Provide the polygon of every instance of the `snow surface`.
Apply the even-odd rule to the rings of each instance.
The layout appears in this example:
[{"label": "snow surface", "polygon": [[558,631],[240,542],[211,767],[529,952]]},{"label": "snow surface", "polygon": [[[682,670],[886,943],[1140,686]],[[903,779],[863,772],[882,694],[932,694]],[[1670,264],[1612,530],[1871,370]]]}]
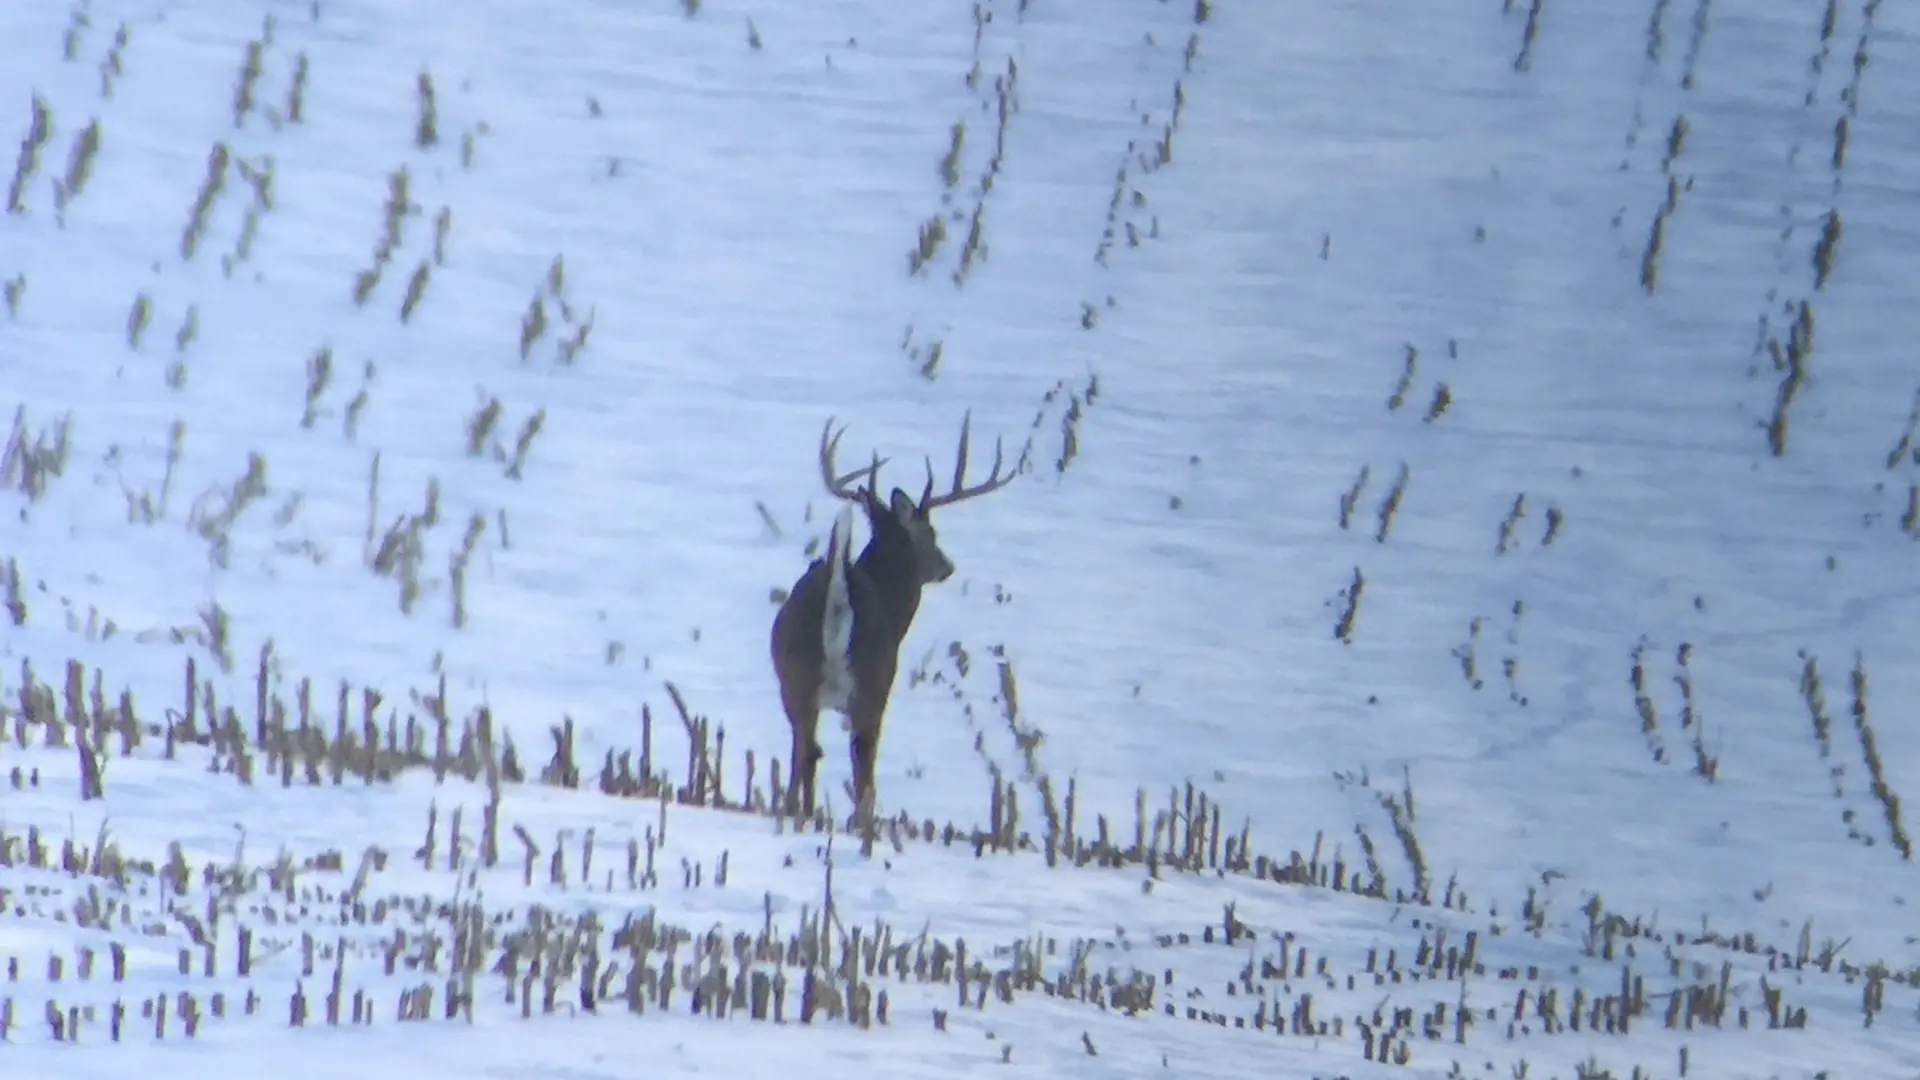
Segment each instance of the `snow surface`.
[{"label": "snow surface", "polygon": [[[0,119],[25,139],[37,96],[51,131],[1,239],[0,421],[28,442],[69,418],[66,467],[32,498],[8,471],[0,553],[18,572],[25,615],[0,638],[13,721],[25,663],[58,693],[71,658],[154,725],[180,716],[185,661],[250,723],[262,646],[284,701],[306,677],[328,732],[341,679],[419,715],[442,672],[455,718],[485,704],[535,773],[563,716],[574,721],[584,790],[507,787],[499,868],[444,867],[449,814],[472,845],[485,786],[411,771],[386,784],[236,783],[201,748],[110,757],[101,799],[82,801],[72,748],[0,745],[0,862],[20,862],[27,832],[91,847],[103,829],[128,859],[256,868],[343,852],[315,900],[127,885],[120,929],[76,926],[73,903],[123,887],[54,869],[0,866],[3,1053],[39,1077],[254,1075],[405,1071],[413,1077],[739,1076],[855,1063],[889,1076],[1402,1075],[1363,1058],[1359,1019],[1465,1000],[1498,1015],[1465,1036],[1396,1035],[1414,1075],[1572,1075],[1589,1062],[1623,1076],[1920,1076],[1916,875],[1881,804],[1920,775],[1920,586],[1912,521],[1920,276],[1920,15],[1907,3],[1796,0],[1334,3],[1006,0],[502,4],[117,2],[12,4],[0,18]],[[1190,782],[1262,853],[1361,872],[1371,842],[1387,898],[1170,868],[1048,867],[1038,852],[833,841],[833,904],[843,923],[967,941],[992,969],[1029,936],[1099,939],[1097,967],[1155,975],[1160,995],[1140,1017],[1036,992],[958,1009],[952,984],[890,982],[890,1023],[757,1024],[658,1007],[523,1019],[490,976],[471,1020],[396,1023],[399,990],[446,976],[379,969],[393,930],[327,915],[372,845],[389,856],[356,893],[620,919],[646,910],[694,932],[794,932],[825,897],[826,836],[716,809],[616,801],[593,789],[602,756],[636,747],[648,705],[657,762],[684,784],[687,746],[666,685],[725,731],[723,795],[789,747],[765,641],[774,603],[830,528],[813,456],[827,415],[847,422],[846,454],[891,456],[882,479],[912,486],[923,454],[943,473],[970,408],[976,469],[1033,441],[1028,477],[938,518],[955,579],[929,590],[908,643],[880,754],[882,812],[985,828],[996,772],[1018,785],[1023,830],[1040,837],[1040,781],[1075,788],[1080,837],[1103,815],[1120,845]],[[1494,970],[1537,966],[1542,984],[1610,994],[1625,965],[1649,982],[1631,1034],[1507,1032],[1517,987]],[[1280,1035],[1187,1019],[1255,1011],[1224,988],[1291,936],[1334,973],[1263,982],[1258,995],[1345,1019],[1340,1035]],[[352,1030],[288,1030],[288,994],[325,995],[335,962],[303,971],[301,934],[346,947],[345,990],[372,996],[375,1021]],[[253,989],[262,1013],[105,1037],[111,1002]],[[1374,983],[1368,953],[1412,955],[1432,927],[1479,935],[1485,978]],[[369,488],[377,459],[377,535],[438,490],[410,613],[396,578],[370,573]],[[1722,979],[1756,1023],[1666,1031],[1662,993]],[[524,884],[513,828],[598,852],[590,880]],[[1661,928],[1630,961],[1589,956],[1585,907]],[[382,233],[392,173],[409,178],[400,242],[364,305],[352,295]],[[1781,449],[1768,447],[1792,329],[1803,302],[1814,326]],[[1435,904],[1397,903],[1418,881],[1386,806],[1407,792]],[[233,158],[191,259],[181,241],[217,141]],[[230,904],[214,974],[175,911]],[[206,523],[253,456],[266,490],[224,529]],[[77,953],[126,943],[127,982],[75,981]],[[625,850],[662,827],[658,884],[624,887]],[[845,748],[823,724],[822,790],[844,812]],[[100,144],[84,187],[61,196],[76,138],[95,120]],[[474,515],[483,522],[455,627],[451,562]],[[46,1004],[96,1007],[74,1046],[54,1042]],[[1769,987],[1808,1012],[1805,1030],[1762,1031]],[[918,229],[940,214],[948,236],[921,273],[908,272]],[[1802,690],[1811,656],[1831,723],[1824,754]],[[271,161],[271,201],[243,246],[253,170]],[[235,123],[236,86],[251,42],[262,42],[251,108]],[[438,143],[416,145],[421,73],[433,83]],[[1674,935],[1754,935],[1759,952],[1680,943]],[[1766,947],[1840,960],[1769,972]],[[521,356],[522,320],[538,295],[549,329]],[[1866,673],[1870,777],[1849,677]],[[998,657],[1017,672],[1018,713],[1004,720]],[[499,423],[470,455],[469,423],[493,399]],[[409,859],[437,808],[441,860]],[[240,926],[260,934],[249,974],[231,962]],[[1824,281],[1815,272],[1830,211],[1842,224]],[[312,359],[325,348],[332,377],[309,404]],[[425,292],[403,322],[408,277],[427,264]],[[1230,918],[1252,937],[1204,942]],[[960,260],[976,206],[982,243]]]}]

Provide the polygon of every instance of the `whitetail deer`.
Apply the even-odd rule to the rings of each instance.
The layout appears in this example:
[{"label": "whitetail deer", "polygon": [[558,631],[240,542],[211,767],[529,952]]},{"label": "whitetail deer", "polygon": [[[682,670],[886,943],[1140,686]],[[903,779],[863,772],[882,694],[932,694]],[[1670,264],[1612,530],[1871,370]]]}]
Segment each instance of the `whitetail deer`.
[{"label": "whitetail deer", "polygon": [[[956,568],[940,547],[930,514],[934,509],[983,495],[1008,485],[1023,470],[1025,456],[1002,476],[1002,448],[996,439],[994,467],[987,481],[966,486],[971,413],[962,424],[953,483],[947,492],[936,495],[930,457],[925,489],[917,502],[896,486],[884,504],[877,495],[880,458],[847,474],[838,473],[833,459],[840,438],[830,417],[820,439],[819,468],[828,493],[845,503],[833,528],[826,557],[815,559],[798,579],[773,620],[770,652],[794,739],[785,811],[795,813],[802,802],[809,817],[815,812],[814,778],[823,753],[815,738],[820,711],[837,710],[850,721],[855,807],[865,807],[872,792],[880,732],[897,669],[898,651],[918,609],[923,586],[946,581]],[[849,561],[853,505],[864,509],[872,535],[857,559]],[[848,487],[864,476],[863,487]]]}]

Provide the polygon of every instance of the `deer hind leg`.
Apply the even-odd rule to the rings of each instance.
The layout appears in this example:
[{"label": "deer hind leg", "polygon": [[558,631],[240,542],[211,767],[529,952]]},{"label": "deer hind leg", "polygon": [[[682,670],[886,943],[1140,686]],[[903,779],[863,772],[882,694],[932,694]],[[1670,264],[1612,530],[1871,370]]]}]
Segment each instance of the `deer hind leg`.
[{"label": "deer hind leg", "polygon": [[811,816],[815,809],[815,776],[823,753],[816,740],[818,717],[817,703],[810,694],[804,700],[794,700],[798,695],[783,694],[783,701],[792,730],[791,771],[785,801],[787,814],[795,814],[803,804],[807,815]]},{"label": "deer hind leg", "polygon": [[789,761],[790,774],[785,795],[784,813],[796,814],[803,803],[807,815],[811,816],[815,808],[814,780],[822,752],[816,740],[819,710],[818,672],[808,672],[805,665],[790,665],[783,673],[781,688],[782,705],[790,724],[792,735],[792,749]]},{"label": "deer hind leg", "polygon": [[796,725],[793,732],[792,761],[793,774],[786,795],[786,812],[790,815],[797,813],[802,803],[809,818],[814,813],[816,804],[815,779],[823,752],[810,733]]}]

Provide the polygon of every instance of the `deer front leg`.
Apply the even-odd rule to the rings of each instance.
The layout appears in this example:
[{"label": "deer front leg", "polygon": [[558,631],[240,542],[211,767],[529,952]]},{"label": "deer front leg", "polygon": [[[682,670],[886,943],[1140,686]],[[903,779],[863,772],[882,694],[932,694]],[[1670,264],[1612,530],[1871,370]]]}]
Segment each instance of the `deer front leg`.
[{"label": "deer front leg", "polygon": [[879,739],[884,701],[880,709],[856,718],[850,740],[853,771],[854,812],[856,822],[869,807],[869,801],[875,797],[875,777]]},{"label": "deer front leg", "polygon": [[860,821],[874,787],[874,776],[877,754],[876,740],[857,731],[851,737],[851,752],[854,776],[853,789],[855,804],[853,820]]}]

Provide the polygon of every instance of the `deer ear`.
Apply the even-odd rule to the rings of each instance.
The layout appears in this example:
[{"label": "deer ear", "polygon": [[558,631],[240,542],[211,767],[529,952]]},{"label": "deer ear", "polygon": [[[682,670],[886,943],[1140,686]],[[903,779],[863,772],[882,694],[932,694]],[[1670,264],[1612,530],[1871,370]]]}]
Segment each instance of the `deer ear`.
[{"label": "deer ear", "polygon": [[890,507],[894,515],[902,521],[907,521],[917,514],[918,506],[910,496],[897,486],[892,492],[890,498]]}]

